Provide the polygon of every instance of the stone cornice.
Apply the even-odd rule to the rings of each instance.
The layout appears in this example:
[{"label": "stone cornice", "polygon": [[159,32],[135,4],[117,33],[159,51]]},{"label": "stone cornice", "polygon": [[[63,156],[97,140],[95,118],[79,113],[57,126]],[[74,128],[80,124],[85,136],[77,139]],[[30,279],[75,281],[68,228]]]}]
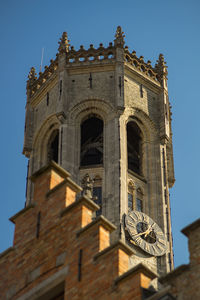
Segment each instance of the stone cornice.
[{"label": "stone cornice", "polygon": [[126,278],[131,277],[139,273],[141,273],[143,274],[152,280],[156,278],[157,276],[157,274],[153,272],[143,264],[141,263],[137,265],[130,269],[126,272],[124,273],[120,276],[115,279],[115,283],[116,285],[123,280],[128,279]]},{"label": "stone cornice", "polygon": [[70,173],[69,173],[59,165],[53,161],[52,160],[49,164],[43,167],[37,171],[30,177],[33,182],[35,181],[37,177],[38,177],[43,173],[50,169],[51,169],[58,173],[58,174],[64,178],[66,178],[70,176]]},{"label": "stone cornice", "polygon": [[23,209],[21,210],[13,216],[9,218],[10,221],[15,224],[15,222],[16,218],[28,211],[30,209],[34,208],[36,204],[34,203],[32,203],[30,204]]},{"label": "stone cornice", "polygon": [[64,185],[69,187],[74,191],[77,193],[78,193],[82,191],[82,188],[78,185],[70,178],[65,178],[63,181],[58,184],[53,188],[47,192],[46,197],[49,198],[52,194],[58,190],[63,186],[64,186]]},{"label": "stone cornice", "polygon": [[101,64],[103,63],[95,64],[89,64],[85,65],[78,63],[75,65],[71,66],[69,65],[65,67],[70,75],[83,74],[93,72],[105,72],[114,71],[115,69],[115,63],[110,63],[110,62],[107,64]]},{"label": "stone cornice", "polygon": [[107,254],[113,251],[113,250],[120,249],[124,251],[127,255],[133,255],[134,253],[132,249],[122,241],[120,240],[116,242],[103,250],[99,252],[95,255],[94,256],[94,261],[98,260],[98,259]]},{"label": "stone cornice", "polygon": [[84,196],[82,197],[65,208],[61,211],[60,216],[61,217],[62,217],[70,211],[74,209],[78,206],[80,205],[84,205],[93,211],[99,210],[101,208],[96,204],[95,203],[95,202]]},{"label": "stone cornice", "polygon": [[115,225],[114,225],[104,217],[102,215],[98,217],[86,226],[80,229],[77,233],[77,237],[79,237],[82,233],[86,231],[92,227],[96,225],[98,226],[102,225],[104,227],[110,232],[115,231],[113,230],[117,230],[116,229]]}]

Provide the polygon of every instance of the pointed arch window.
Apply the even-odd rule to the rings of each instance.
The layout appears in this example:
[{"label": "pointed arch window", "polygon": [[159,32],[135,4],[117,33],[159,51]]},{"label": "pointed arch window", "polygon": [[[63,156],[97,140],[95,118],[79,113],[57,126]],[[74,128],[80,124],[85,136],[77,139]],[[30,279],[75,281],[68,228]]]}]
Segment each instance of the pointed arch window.
[{"label": "pointed arch window", "polygon": [[127,124],[127,150],[128,166],[128,170],[133,171],[133,172],[138,174],[141,175],[142,153],[141,155],[141,142],[142,140],[141,131],[138,126],[134,121],[129,121]]},{"label": "pointed arch window", "polygon": [[95,115],[90,115],[86,120],[82,122],[81,127],[81,143],[80,160],[80,164],[81,166],[102,165],[103,163],[103,121]]},{"label": "pointed arch window", "polygon": [[58,162],[58,156],[59,140],[59,130],[57,129],[53,131],[49,139],[47,152],[48,160],[49,161],[54,160],[57,164]]}]

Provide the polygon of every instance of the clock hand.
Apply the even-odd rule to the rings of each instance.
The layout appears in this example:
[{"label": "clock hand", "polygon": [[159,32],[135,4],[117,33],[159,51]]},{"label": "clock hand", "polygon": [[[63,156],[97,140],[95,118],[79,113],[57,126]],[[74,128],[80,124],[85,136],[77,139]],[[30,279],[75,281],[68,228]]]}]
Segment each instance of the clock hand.
[{"label": "clock hand", "polygon": [[149,226],[145,233],[145,237],[147,237],[147,235],[151,232],[153,228],[152,229],[152,225],[150,226]]},{"label": "clock hand", "polygon": [[[149,228],[145,231],[134,235],[133,234],[134,237],[146,234],[148,235],[150,231]],[[146,238],[146,235],[145,236]]]}]

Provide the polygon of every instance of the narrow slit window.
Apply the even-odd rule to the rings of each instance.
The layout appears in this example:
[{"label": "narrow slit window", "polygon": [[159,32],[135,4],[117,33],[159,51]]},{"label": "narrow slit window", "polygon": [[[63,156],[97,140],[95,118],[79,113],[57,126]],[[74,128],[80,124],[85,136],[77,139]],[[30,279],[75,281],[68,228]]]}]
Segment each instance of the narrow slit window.
[{"label": "narrow slit window", "polygon": [[46,103],[48,107],[49,104],[49,92],[47,92],[46,99]]},{"label": "narrow slit window", "polygon": [[60,80],[60,97],[62,93],[62,80]]},{"label": "narrow slit window", "polygon": [[96,210],[96,216],[98,216],[102,214],[102,187],[100,186],[95,186],[97,187],[93,187],[93,197],[97,199],[94,200],[96,204],[100,206],[100,208],[97,212]]},{"label": "narrow slit window", "polygon": [[142,212],[143,210],[142,200],[138,198],[136,200],[136,210]]},{"label": "narrow slit window", "polygon": [[129,192],[128,195],[128,210],[131,211],[133,210],[133,194]]},{"label": "narrow slit window", "polygon": [[41,216],[41,212],[38,212],[37,219],[36,233],[36,238],[39,238],[40,230],[40,224]]},{"label": "narrow slit window", "polygon": [[128,211],[130,211],[134,210],[134,187],[133,183],[129,183],[128,188]]},{"label": "narrow slit window", "polygon": [[143,193],[140,187],[137,189],[136,204],[136,210],[142,212],[143,212],[144,209],[143,204]]},{"label": "narrow slit window", "polygon": [[143,98],[143,86],[144,85],[140,84],[140,97]]}]

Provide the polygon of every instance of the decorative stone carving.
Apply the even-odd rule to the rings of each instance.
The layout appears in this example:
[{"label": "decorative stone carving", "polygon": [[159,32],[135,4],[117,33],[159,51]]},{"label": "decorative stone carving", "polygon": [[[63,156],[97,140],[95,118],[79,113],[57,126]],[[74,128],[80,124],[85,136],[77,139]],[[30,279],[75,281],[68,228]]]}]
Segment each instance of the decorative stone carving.
[{"label": "decorative stone carving", "polygon": [[83,196],[85,196],[89,198],[90,199],[94,198],[93,197],[93,184],[94,180],[91,179],[89,175],[90,174],[86,174],[83,179],[82,182],[83,192]]},{"label": "decorative stone carving", "polygon": [[70,47],[69,40],[67,34],[67,32],[63,32],[62,36],[59,42],[58,41],[59,46],[58,50],[60,54],[63,53],[65,53],[69,51],[69,45]]},{"label": "decorative stone carving", "polygon": [[163,80],[166,79],[167,79],[167,75],[168,75],[166,63],[164,59],[164,58],[163,54],[160,54],[159,57],[158,61],[157,59],[157,64],[155,65],[155,69],[158,75],[157,74],[159,82],[162,84]]},{"label": "decorative stone carving", "polygon": [[114,43],[115,47],[123,47],[125,43],[124,38],[125,37],[124,33],[121,28],[121,26],[118,26],[116,31]]},{"label": "decorative stone carving", "polygon": [[37,75],[34,67],[32,67],[28,75],[28,77],[27,86],[31,86],[37,79]]}]

